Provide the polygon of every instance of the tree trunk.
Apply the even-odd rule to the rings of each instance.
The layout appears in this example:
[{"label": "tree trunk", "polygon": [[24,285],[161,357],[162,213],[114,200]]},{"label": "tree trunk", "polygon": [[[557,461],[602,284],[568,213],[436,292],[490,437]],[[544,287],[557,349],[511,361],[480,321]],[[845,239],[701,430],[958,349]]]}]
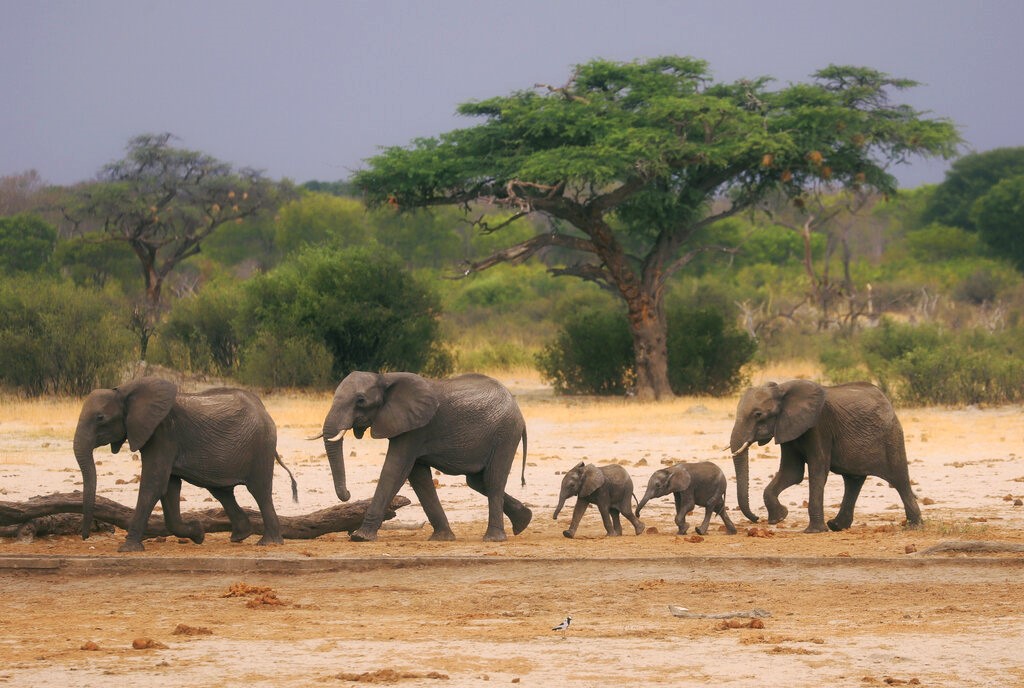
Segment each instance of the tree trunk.
[{"label": "tree trunk", "polygon": [[[370,500],[361,500],[355,502],[339,504],[303,516],[279,516],[282,536],[287,539],[311,539],[331,532],[352,532],[360,527]],[[54,494],[32,498],[26,502],[0,502],[0,527],[32,523],[36,532],[54,532],[47,521],[39,522],[35,520],[63,513],[81,513],[83,506],[81,492]],[[106,498],[96,497],[94,519],[127,530],[135,510]],[[200,521],[205,532],[231,532],[231,523],[221,507],[181,514],[184,521]],[[162,514],[151,516],[143,536],[147,538],[171,535],[166,528]],[[411,503],[408,498],[400,495],[394,498],[385,514],[385,519],[394,518],[396,510]],[[263,534],[263,523],[259,511],[243,509],[251,521],[256,534]],[[74,533],[81,532],[81,518],[71,526]],[[0,532],[12,536],[16,533],[4,528]]]},{"label": "tree trunk", "polygon": [[633,343],[636,366],[636,396],[642,400],[656,400],[672,398],[674,394],[669,383],[668,370],[667,335],[667,321],[661,303],[652,303],[653,299],[643,298],[639,304],[629,303],[629,320]]}]

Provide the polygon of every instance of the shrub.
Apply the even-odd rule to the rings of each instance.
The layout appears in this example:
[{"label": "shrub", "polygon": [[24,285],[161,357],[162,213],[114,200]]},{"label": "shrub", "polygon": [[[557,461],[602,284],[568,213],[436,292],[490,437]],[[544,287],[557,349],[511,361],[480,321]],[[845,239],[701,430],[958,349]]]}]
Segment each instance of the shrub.
[{"label": "shrub", "polygon": [[677,306],[668,310],[668,361],[670,385],[675,393],[683,395],[706,394],[717,396],[727,395],[745,384],[746,380],[742,373],[742,367],[752,359],[757,350],[757,343],[747,333],[727,324],[721,311],[711,308],[696,308],[689,306]]},{"label": "shrub", "polygon": [[0,282],[0,384],[15,388],[28,395],[53,394],[82,395],[99,386],[112,387],[118,383],[121,372],[130,360],[137,342],[126,324],[127,305],[109,294],[79,288],[69,283],[31,279]]},{"label": "shrub", "polygon": [[[634,349],[626,318],[619,309],[585,309],[566,321],[554,342],[547,345],[537,357],[538,368],[559,394],[592,394],[613,395],[626,393],[634,380]],[[756,353],[756,342],[745,333],[726,324],[725,317],[716,309],[677,305],[668,310],[668,374],[673,393],[724,395],[733,391],[745,382],[741,369]]]},{"label": "shrub", "polygon": [[153,348],[153,361],[180,370],[224,376],[233,374],[237,370],[242,343],[236,326],[240,305],[241,289],[235,285],[223,286],[215,282],[205,285],[198,294],[177,301],[160,329],[158,338]]},{"label": "shrub", "polygon": [[436,375],[446,373],[451,361],[441,349],[438,299],[434,293],[408,273],[395,255],[373,246],[345,250],[308,247],[272,272],[246,283],[239,321],[241,335],[247,342],[261,336],[321,343],[332,358],[331,376],[339,380],[354,370],[405,370]]},{"label": "shrub", "polygon": [[57,230],[51,225],[38,216],[26,213],[0,218],[0,273],[16,274],[41,272],[52,267],[51,262],[57,241]]},{"label": "shrub", "polygon": [[289,387],[325,389],[331,386],[334,381],[332,374],[333,358],[323,342],[304,336],[279,338],[266,331],[260,331],[246,346],[241,357],[243,362],[238,372],[239,379],[245,384],[270,389]]},{"label": "shrub", "polygon": [[552,384],[557,394],[579,394],[622,395],[626,393],[634,376],[634,358],[632,340],[624,314],[619,309],[584,309],[567,319],[553,342],[545,346],[535,359],[542,376]]},{"label": "shrub", "polygon": [[821,358],[826,374],[835,382],[871,378],[889,395],[904,404],[982,404],[1016,403],[1024,399],[1024,362],[1022,358],[1021,331],[1008,331],[999,335],[980,330],[970,330],[959,333],[946,333],[936,326],[917,326],[897,323],[885,318],[878,328],[863,333],[856,341],[833,347]]}]

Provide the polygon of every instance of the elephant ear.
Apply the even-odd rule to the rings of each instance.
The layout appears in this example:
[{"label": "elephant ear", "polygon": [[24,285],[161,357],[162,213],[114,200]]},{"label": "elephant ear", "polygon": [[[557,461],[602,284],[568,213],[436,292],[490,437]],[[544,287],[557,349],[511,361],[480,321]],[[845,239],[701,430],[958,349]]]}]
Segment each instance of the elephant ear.
[{"label": "elephant ear", "polygon": [[588,497],[595,491],[603,485],[605,481],[605,474],[596,466],[591,464],[584,467],[583,472],[583,479],[579,493],[581,497]]},{"label": "elephant ear", "polygon": [[690,486],[692,481],[692,477],[689,471],[684,468],[681,468],[673,471],[669,481],[669,487],[671,492],[682,492],[687,490]]},{"label": "elephant ear", "polygon": [[166,418],[174,404],[177,394],[177,386],[168,380],[152,377],[147,377],[119,387],[116,391],[124,397],[126,429],[130,451],[138,451],[147,443],[158,425]]},{"label": "elephant ear", "polygon": [[378,439],[387,439],[424,426],[434,417],[440,401],[433,385],[425,379],[412,373],[386,373],[381,376],[385,387],[384,400],[373,421],[371,428],[371,437]]},{"label": "elephant ear", "polygon": [[781,394],[780,408],[776,425],[775,438],[779,444],[795,440],[806,432],[817,423],[825,403],[825,388],[818,384],[807,380],[792,380],[778,385]]}]

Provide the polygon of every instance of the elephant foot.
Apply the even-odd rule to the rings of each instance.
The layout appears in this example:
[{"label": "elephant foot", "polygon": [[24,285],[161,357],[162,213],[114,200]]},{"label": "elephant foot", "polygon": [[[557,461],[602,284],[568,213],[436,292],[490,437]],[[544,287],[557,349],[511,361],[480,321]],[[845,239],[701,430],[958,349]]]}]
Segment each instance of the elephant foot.
[{"label": "elephant foot", "polygon": [[140,541],[127,540],[118,547],[118,552],[139,552],[144,551],[144,547]]},{"label": "elephant foot", "polygon": [[488,529],[483,538],[483,541],[488,542],[503,542],[507,540],[507,537],[504,530],[494,530]]},{"label": "elephant foot", "polygon": [[251,525],[246,528],[233,529],[230,538],[230,542],[241,542],[248,538],[253,532]]},{"label": "elephant foot", "polygon": [[824,523],[818,524],[812,523],[805,528],[803,532],[808,534],[813,533],[825,533],[829,532],[828,528],[826,527]]},{"label": "elephant foot", "polygon": [[456,540],[455,534],[450,530],[434,530],[429,539],[431,541],[452,541]]},{"label": "elephant foot", "polygon": [[688,531],[688,526],[683,526],[685,527],[679,527],[677,530],[677,535],[686,535]]},{"label": "elephant foot", "polygon": [[837,519],[832,519],[827,522],[828,529],[834,532],[838,532],[849,528],[852,523],[841,522]]},{"label": "elephant foot", "polygon": [[563,536],[570,539],[574,538],[574,532],[570,530],[564,530],[562,534],[563,534]]},{"label": "elephant foot", "polygon": [[377,540],[377,533],[360,529],[350,534],[350,540],[356,542],[372,542]]},{"label": "elephant foot", "polygon": [[205,539],[205,533],[201,530],[196,534],[192,534],[189,538],[193,543],[198,545],[203,543]]},{"label": "elephant foot", "polygon": [[698,526],[696,527],[695,528],[695,532],[699,535],[704,536],[708,533],[708,529]]},{"label": "elephant foot", "polygon": [[777,509],[769,509],[768,523],[773,525],[783,521],[788,517],[788,509],[780,504]]},{"label": "elephant foot", "polygon": [[265,535],[256,543],[258,547],[259,546],[280,545],[284,545],[284,539],[280,536],[272,537]]},{"label": "elephant foot", "polygon": [[518,535],[526,529],[531,521],[533,516],[532,512],[529,508],[524,506],[522,509],[513,516],[509,516],[512,526],[513,535]]}]

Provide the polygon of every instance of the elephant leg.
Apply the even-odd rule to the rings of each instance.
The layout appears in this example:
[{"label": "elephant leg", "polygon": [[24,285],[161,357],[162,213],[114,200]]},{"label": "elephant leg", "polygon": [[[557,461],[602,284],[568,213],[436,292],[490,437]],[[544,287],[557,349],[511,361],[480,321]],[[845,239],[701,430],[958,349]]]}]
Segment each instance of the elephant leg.
[{"label": "elephant leg", "polygon": [[833,531],[840,531],[848,528],[852,525],[854,514],[854,510],[856,502],[867,476],[844,475],[843,474],[844,486],[844,493],[840,509],[835,518],[828,521],[827,524],[828,528]]},{"label": "elephant leg", "polygon": [[238,504],[234,495],[233,488],[208,488],[209,492],[220,502],[232,525],[230,540],[234,542],[241,542],[250,536],[254,529],[248,516]]},{"label": "elephant leg", "polygon": [[431,473],[430,467],[422,464],[415,464],[412,469],[409,476],[409,481],[433,530],[430,540],[435,541],[451,541],[456,539],[451,529],[445,513],[440,503]]},{"label": "elephant leg", "polygon": [[724,523],[728,534],[733,535],[737,533],[737,528],[729,516],[727,511],[724,497],[722,497],[717,508],[716,513],[720,516]]},{"label": "elephant leg", "polygon": [[705,514],[702,523],[694,529],[695,531],[702,536],[707,534],[712,516],[715,510],[714,503],[712,503],[705,506]]},{"label": "elephant leg", "polygon": [[683,495],[680,493],[674,493],[677,495],[676,500],[676,511],[675,522],[677,526],[677,533],[684,536],[688,530],[688,526],[686,522],[686,518],[690,511],[694,509],[695,503],[691,495]]},{"label": "elephant leg", "polygon": [[180,493],[182,481],[179,477],[173,475],[169,478],[167,488],[160,500],[162,505],[165,523],[170,533],[180,538],[187,538],[196,544],[201,544],[204,540],[204,532],[201,525],[197,520],[188,524],[184,523],[181,517],[180,506]]},{"label": "elephant leg", "polygon": [[258,489],[249,485],[248,489],[256,501],[263,520],[263,536],[255,543],[259,546],[274,545],[283,545],[284,541],[281,531],[280,522],[274,506],[272,496],[269,489]]},{"label": "elephant leg", "polygon": [[611,509],[611,513],[616,535],[621,536],[622,534],[622,529],[620,517],[621,513],[619,509],[613,507]]},{"label": "elephant leg", "polygon": [[[154,465],[161,458],[150,455],[144,456],[136,507],[127,531],[125,541],[119,548],[118,552],[144,551],[142,542],[149,518],[158,500],[166,492],[171,471],[171,460],[166,461],[167,467]],[[166,449],[162,445],[156,449]]]},{"label": "elephant leg", "polygon": [[913,527],[919,527],[923,525],[923,521],[918,503],[909,482],[909,478],[898,482],[894,482],[893,486],[897,491],[903,502],[908,526]]},{"label": "elephant leg", "polygon": [[366,511],[361,526],[350,535],[350,540],[360,542],[375,541],[386,511],[401,487],[409,477],[415,461],[406,461],[401,450],[395,448],[399,441],[395,437],[391,441],[374,494]]},{"label": "elephant leg", "polygon": [[779,494],[786,489],[803,481],[804,472],[804,462],[787,446],[783,445],[780,466],[775,476],[764,489],[763,497],[769,516],[768,521],[770,525],[783,521],[788,515],[788,508],[780,503]]},{"label": "elephant leg", "polygon": [[810,533],[828,532],[828,528],[825,523],[824,516],[824,490],[829,471],[829,462],[826,458],[816,462],[808,461],[809,492],[808,505],[809,524],[803,532]]},{"label": "elephant leg", "polygon": [[574,538],[576,531],[581,520],[589,505],[587,501],[581,498],[577,498],[574,508],[569,528],[562,532],[566,538]]},{"label": "elephant leg", "polygon": [[[532,519],[532,510],[518,500],[502,491],[500,506],[497,520],[499,525],[497,530],[500,535],[493,541],[502,541],[506,539],[504,532],[504,527],[499,514],[504,513],[509,519],[512,525],[514,535],[521,533],[529,524]],[[490,503],[491,496],[487,487],[487,477],[485,473],[466,475],[467,484],[474,490],[488,497]],[[492,521],[489,514],[488,532],[483,539],[490,540],[488,536],[492,531]],[[504,484],[498,489],[503,490]]]},{"label": "elephant leg", "polygon": [[644,525],[634,513],[628,496],[627,496],[622,505],[619,507],[619,511],[634,528],[636,536],[643,533],[645,529]]},{"label": "elephant leg", "polygon": [[616,536],[621,534],[621,528],[617,532],[613,512],[607,505],[603,505],[599,503],[598,506],[606,532],[607,536]]}]

